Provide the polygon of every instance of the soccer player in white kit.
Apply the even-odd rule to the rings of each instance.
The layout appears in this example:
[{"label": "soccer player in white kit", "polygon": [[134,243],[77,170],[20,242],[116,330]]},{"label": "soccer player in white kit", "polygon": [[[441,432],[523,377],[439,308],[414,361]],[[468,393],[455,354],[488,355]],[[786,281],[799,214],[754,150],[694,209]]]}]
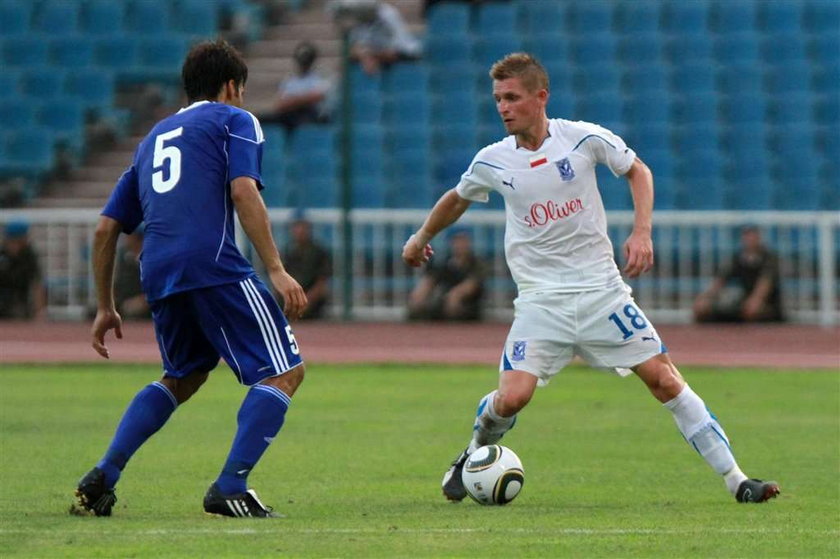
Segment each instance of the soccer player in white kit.
[{"label": "soccer player in white kit", "polygon": [[654,260],[652,240],[653,178],[650,170],[618,136],[596,124],[546,118],[549,78],[537,60],[526,53],[512,53],[494,64],[490,72],[497,109],[510,136],[479,151],[456,187],[442,195],[420,228],[404,245],[403,258],[411,266],[421,266],[434,254],[429,240],[458,219],[473,202],[486,202],[491,191],[504,197],[506,218],[505,251],[507,263],[518,288],[514,319],[501,356],[499,388],[480,399],[471,441],[443,477],[443,493],[450,500],[461,501],[466,495],[460,475],[468,455],[481,446],[495,443],[515,424],[516,414],[528,404],[537,386],[543,386],[577,354],[594,367],[612,369],[623,376],[633,371],[672,414],[683,436],[721,477],[738,502],[764,502],[780,493],[778,483],[748,478],[738,467],[723,429],[701,399],[684,381],[650,321],[636,304],[614,261],[603,204],[597,187],[595,165],[606,164],[615,175],[628,178],[634,205],[634,227],[623,247],[626,264],[623,271],[631,279],[651,269]]}]

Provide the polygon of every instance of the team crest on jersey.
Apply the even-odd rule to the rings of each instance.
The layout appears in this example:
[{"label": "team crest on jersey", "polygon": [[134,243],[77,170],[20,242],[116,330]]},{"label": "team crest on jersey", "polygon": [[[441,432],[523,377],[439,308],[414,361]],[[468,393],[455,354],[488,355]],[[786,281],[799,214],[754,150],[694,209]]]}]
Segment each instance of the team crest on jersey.
[{"label": "team crest on jersey", "polygon": [[512,361],[524,361],[525,357],[527,341],[515,341],[513,344],[512,358],[511,356]]},{"label": "team crest on jersey", "polygon": [[564,158],[561,160],[555,162],[561,177],[561,181],[567,182],[573,180],[575,177],[575,173],[572,167],[568,158]]}]

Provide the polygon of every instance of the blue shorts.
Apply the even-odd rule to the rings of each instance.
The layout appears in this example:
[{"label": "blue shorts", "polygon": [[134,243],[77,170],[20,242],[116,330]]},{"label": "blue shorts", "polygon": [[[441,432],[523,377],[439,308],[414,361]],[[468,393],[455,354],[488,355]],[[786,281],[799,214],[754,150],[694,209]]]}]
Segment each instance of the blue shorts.
[{"label": "blue shorts", "polygon": [[299,349],[291,328],[274,298],[258,277],[252,276],[240,282],[182,292],[151,303],[156,336],[164,366],[164,376],[182,378],[194,372],[205,372],[213,370],[222,356],[243,385],[253,385],[266,378],[282,374],[302,363]]}]

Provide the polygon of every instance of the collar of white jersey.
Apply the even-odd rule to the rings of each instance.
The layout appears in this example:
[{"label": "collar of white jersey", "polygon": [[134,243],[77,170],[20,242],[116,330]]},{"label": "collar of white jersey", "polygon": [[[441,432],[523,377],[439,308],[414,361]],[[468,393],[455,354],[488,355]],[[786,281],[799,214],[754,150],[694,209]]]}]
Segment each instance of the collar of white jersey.
[{"label": "collar of white jersey", "polygon": [[201,105],[212,102],[208,100],[201,100],[195,102],[188,106],[180,109],[176,114],[179,114],[186,111],[194,108],[200,105]]},{"label": "collar of white jersey", "polygon": [[552,119],[548,119],[547,134],[543,139],[541,143],[537,148],[533,150],[520,146],[517,139],[515,135],[512,135],[515,150],[522,150],[536,154],[542,150],[545,146],[547,142],[551,140],[553,136],[551,130],[553,123]]}]

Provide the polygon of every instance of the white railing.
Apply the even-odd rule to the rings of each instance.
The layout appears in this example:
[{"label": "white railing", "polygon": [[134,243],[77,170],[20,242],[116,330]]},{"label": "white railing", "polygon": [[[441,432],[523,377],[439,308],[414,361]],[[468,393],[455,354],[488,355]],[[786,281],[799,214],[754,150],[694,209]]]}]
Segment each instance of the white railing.
[{"label": "white railing", "polygon": [[[655,214],[656,269],[632,283],[636,298],[652,319],[662,322],[689,322],[692,303],[696,294],[708,285],[715,271],[729,260],[738,244],[740,227],[748,223],[760,226],[768,243],[779,253],[785,305],[792,321],[827,325],[840,324],[840,281],[838,277],[838,254],[840,239],[840,214],[833,212],[659,212]],[[350,317],[358,319],[397,320],[404,316],[407,298],[420,272],[404,266],[399,258],[404,240],[420,225],[428,212],[413,210],[352,210],[351,214],[352,238]],[[10,220],[25,219],[31,224],[31,237],[40,253],[48,292],[49,315],[55,318],[82,318],[94,303],[89,251],[99,210],[66,210],[0,210],[0,228]],[[458,223],[471,231],[476,251],[486,259],[490,271],[486,292],[486,317],[500,319],[510,317],[515,290],[503,257],[504,212],[470,209]],[[334,266],[332,315],[343,316],[344,249],[340,210],[309,210],[305,216],[313,223],[316,239],[332,249]],[[618,249],[632,227],[632,212],[609,212],[610,235]],[[286,225],[294,213],[288,209],[271,209],[270,216],[281,252],[288,237]],[[433,242],[439,255],[446,252],[445,234]],[[247,243],[242,248],[250,255]]]}]

